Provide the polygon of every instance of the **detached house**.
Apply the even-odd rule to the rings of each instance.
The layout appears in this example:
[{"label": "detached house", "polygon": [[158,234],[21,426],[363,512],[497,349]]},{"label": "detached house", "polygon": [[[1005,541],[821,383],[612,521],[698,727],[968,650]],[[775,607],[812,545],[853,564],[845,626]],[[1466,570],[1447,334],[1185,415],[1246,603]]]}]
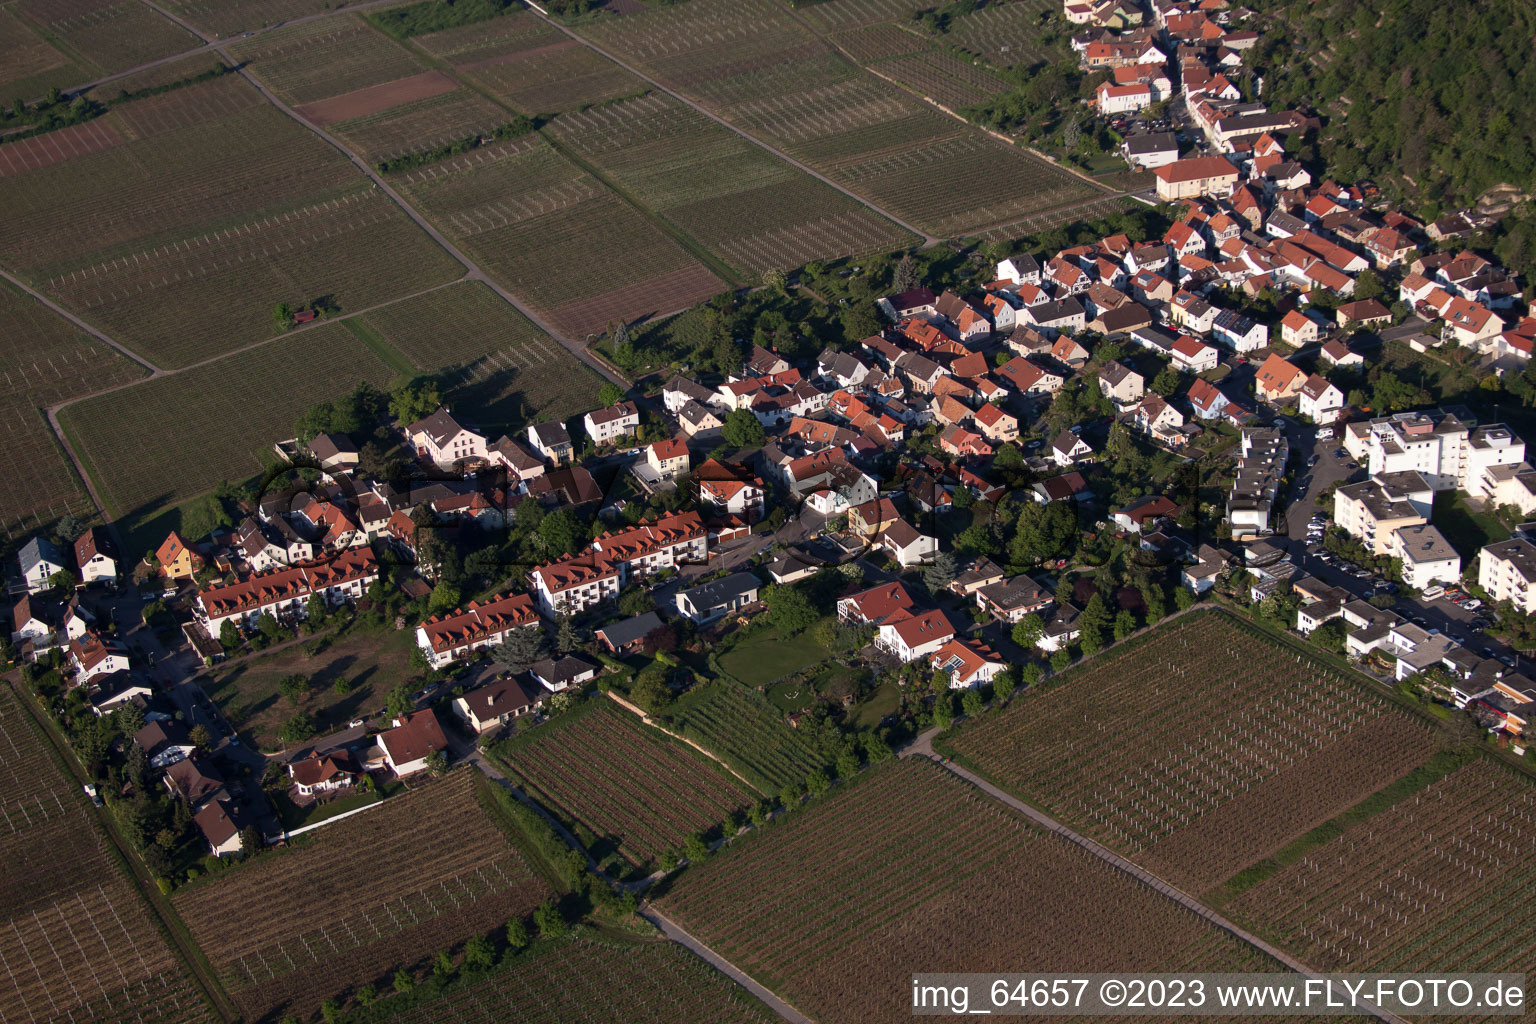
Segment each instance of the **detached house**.
[{"label": "detached house", "polygon": [[81,584],[88,584],[99,581],[114,582],[118,575],[117,561],[106,531],[93,527],[88,529],[75,541],[74,548]]},{"label": "detached house", "polygon": [[1271,353],[1257,371],[1255,381],[1256,391],[1259,398],[1272,403],[1279,403],[1293,397],[1299,392],[1308,377],[1299,368],[1277,354]]},{"label": "detached house", "polygon": [[1290,310],[1282,319],[1279,326],[1279,339],[1292,347],[1298,347],[1317,340],[1320,336],[1322,328],[1316,320],[1298,310]]},{"label": "detached house", "polygon": [[559,465],[572,460],[574,453],[574,446],[572,440],[563,423],[555,421],[531,425],[528,429],[528,441],[538,455]]},{"label": "detached house", "polygon": [[1317,424],[1332,424],[1338,419],[1344,404],[1344,396],[1340,390],[1318,374],[1311,374],[1298,391],[1298,410],[1301,415],[1309,417]]},{"label": "detached house", "polygon": [[948,642],[931,655],[931,662],[935,671],[948,673],[950,680],[950,688],[955,689],[974,688],[991,681],[1007,667],[1008,662],[990,648],[977,641],[957,638]]},{"label": "detached house", "polygon": [[994,404],[985,403],[975,412],[973,419],[977,428],[993,445],[1017,441],[1019,434],[1019,423],[1017,418]]},{"label": "detached house", "polygon": [[535,712],[546,697],[542,690],[527,686],[516,677],[495,680],[490,684],[471,691],[453,702],[454,714],[478,735],[504,726],[515,718]]},{"label": "detached house", "polygon": [[646,450],[646,462],[660,479],[671,481],[688,472],[689,464],[689,454],[686,444],[679,439],[674,438],[650,444]]},{"label": "detached house", "polygon": [[583,424],[586,435],[594,444],[601,445],[612,443],[621,438],[631,435],[637,430],[640,421],[638,408],[633,402],[623,401],[607,408],[591,411],[585,414]]},{"label": "detached house", "polygon": [[955,637],[955,630],[943,612],[936,609],[914,614],[893,615],[880,625],[874,643],[877,648],[893,655],[904,663],[930,656]]},{"label": "detached house", "polygon": [[1094,454],[1091,446],[1078,435],[1070,430],[1064,430],[1053,440],[1050,453],[1053,460],[1057,465],[1065,467]]},{"label": "detached house", "polygon": [[761,478],[744,467],[709,459],[694,470],[690,479],[697,501],[715,516],[735,515],[744,517],[750,522],[756,522],[764,513],[765,499],[764,484]]},{"label": "detached house", "polygon": [[406,427],[406,434],[419,457],[429,460],[440,469],[449,469],[462,460],[487,458],[486,437],[460,424],[445,408],[440,407],[429,416]]},{"label": "detached house", "polygon": [[1099,391],[1117,405],[1127,405],[1138,401],[1145,395],[1145,382],[1143,376],[1118,361],[1108,361],[1100,367],[1097,374]]},{"label": "detached house", "polygon": [[53,543],[41,537],[33,537],[19,551],[19,561],[24,581],[29,592],[36,593],[49,589],[51,577],[66,568],[63,554]]},{"label": "detached house", "polygon": [[394,728],[380,734],[378,740],[388,768],[401,778],[427,768],[427,760],[432,754],[446,752],[448,743],[435,712],[431,708],[394,719]]}]

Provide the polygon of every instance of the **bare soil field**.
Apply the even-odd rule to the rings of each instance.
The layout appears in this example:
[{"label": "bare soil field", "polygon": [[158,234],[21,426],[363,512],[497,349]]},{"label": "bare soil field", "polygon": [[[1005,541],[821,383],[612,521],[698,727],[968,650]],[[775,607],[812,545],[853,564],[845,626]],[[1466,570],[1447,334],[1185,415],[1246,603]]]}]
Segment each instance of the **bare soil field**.
[{"label": "bare soil field", "polygon": [[325,100],[296,107],[297,112],[317,125],[324,126],[389,110],[398,106],[448,93],[458,88],[457,82],[443,71],[431,70],[402,79],[371,86]]}]

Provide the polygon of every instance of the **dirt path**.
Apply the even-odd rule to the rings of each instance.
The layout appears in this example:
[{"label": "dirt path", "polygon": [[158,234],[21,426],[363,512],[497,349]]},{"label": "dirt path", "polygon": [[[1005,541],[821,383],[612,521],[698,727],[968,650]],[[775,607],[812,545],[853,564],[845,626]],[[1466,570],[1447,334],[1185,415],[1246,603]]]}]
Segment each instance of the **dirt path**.
[{"label": "dirt path", "polygon": [[783,1019],[794,1024],[814,1024],[811,1020],[690,934],[664,915],[653,906],[648,905],[640,910],[640,915],[660,929],[666,937],[684,947],[741,986],[761,1001]]}]

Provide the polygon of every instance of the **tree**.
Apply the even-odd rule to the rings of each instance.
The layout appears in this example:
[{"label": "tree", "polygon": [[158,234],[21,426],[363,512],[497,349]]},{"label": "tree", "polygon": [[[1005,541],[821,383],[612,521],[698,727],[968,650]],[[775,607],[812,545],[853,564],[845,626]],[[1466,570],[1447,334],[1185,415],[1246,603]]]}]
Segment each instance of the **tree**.
[{"label": "tree", "polygon": [[395,421],[403,426],[417,422],[438,409],[442,404],[438,381],[429,377],[419,377],[404,383],[392,391],[388,403],[388,412]]},{"label": "tree", "polygon": [[630,701],[648,714],[656,714],[665,709],[672,701],[669,683],[670,667],[659,661],[653,661],[639,672],[630,691]]},{"label": "tree", "polygon": [[983,707],[983,701],[979,691],[973,688],[967,690],[962,696],[961,704],[962,712],[966,717],[973,718],[981,714]]},{"label": "tree", "polygon": [[365,983],[356,990],[355,997],[360,1006],[367,1007],[372,1005],[377,1001],[378,995],[376,987],[371,983]]},{"label": "tree", "polygon": [[272,314],[275,325],[282,330],[286,330],[292,325],[293,309],[287,302],[280,302],[274,306]]},{"label": "tree", "polygon": [[415,710],[415,702],[412,697],[412,692],[406,683],[401,682],[394,687],[386,696],[385,710],[388,715],[395,718],[402,717],[409,714]]},{"label": "tree", "polygon": [[957,573],[956,559],[952,551],[944,550],[938,553],[930,564],[924,570],[923,579],[930,592],[936,593],[945,589],[954,580]]},{"label": "tree", "polygon": [[1146,621],[1150,624],[1157,622],[1166,614],[1166,606],[1162,585],[1149,581],[1139,589],[1146,609]]},{"label": "tree", "polygon": [[1020,678],[1022,683],[1027,687],[1031,687],[1037,685],[1040,681],[1043,675],[1043,671],[1040,665],[1033,662],[1024,665],[1020,671]]},{"label": "tree", "polygon": [[1180,384],[1180,375],[1171,364],[1162,369],[1153,379],[1150,385],[1151,389],[1158,394],[1165,397],[1170,396],[1177,390]]},{"label": "tree", "polygon": [[934,724],[941,730],[947,730],[954,721],[954,710],[949,696],[946,694],[936,699],[933,711]]},{"label": "tree", "polygon": [[818,614],[804,593],[795,586],[774,584],[765,588],[760,596],[768,606],[768,617],[771,624],[784,636],[794,635],[810,627],[818,619]]},{"label": "tree", "polygon": [[843,308],[839,314],[839,321],[843,331],[844,339],[850,342],[856,342],[880,333],[881,323],[871,303],[858,300]]},{"label": "tree", "polygon": [[915,260],[910,253],[905,253],[898,262],[893,272],[892,287],[893,293],[899,294],[915,289],[921,285],[921,275]]},{"label": "tree", "polygon": [[1044,631],[1044,623],[1042,617],[1037,613],[1032,612],[1026,615],[1014,625],[1011,636],[1014,643],[1027,650],[1035,647]]},{"label": "tree", "polygon": [[321,1017],[325,1024],[334,1024],[339,1019],[341,1012],[341,1006],[334,998],[330,998],[323,1001],[320,1008]]},{"label": "tree", "polygon": [[568,654],[578,648],[584,642],[580,632],[575,626],[571,617],[565,613],[557,617],[556,626],[556,648],[560,654]]},{"label": "tree", "polygon": [[861,760],[855,747],[850,744],[839,754],[835,765],[838,777],[845,780],[850,778],[857,773],[861,766]]},{"label": "tree", "polygon": [[520,918],[514,918],[506,925],[506,939],[509,949],[514,953],[523,950],[531,941],[531,936],[525,922]]},{"label": "tree", "polygon": [[444,980],[451,978],[457,972],[452,959],[448,952],[442,950],[435,959],[433,966],[433,975],[437,978]]},{"label": "tree", "polygon": [[548,650],[548,639],[541,625],[535,623],[507,631],[501,644],[494,648],[492,654],[492,662],[503,670],[515,673],[526,671],[529,666],[545,657]]},{"label": "tree", "polygon": [[1012,562],[1023,565],[1037,565],[1044,561],[1059,556],[1078,535],[1078,531],[1075,506],[1069,501],[1055,501],[1044,505],[1034,502],[1024,502],[1015,525],[1015,533],[1009,549]]},{"label": "tree", "polygon": [[566,931],[566,924],[558,908],[552,900],[547,900],[534,910],[533,918],[535,925],[542,937],[549,938],[558,938],[564,935]]},{"label": "tree", "polygon": [[877,733],[871,733],[864,736],[863,743],[866,757],[871,765],[878,764],[889,760],[896,755],[887,741]]},{"label": "tree", "polygon": [[225,619],[220,628],[219,641],[226,653],[231,652],[239,647],[242,641],[239,631],[232,619]]},{"label": "tree", "polygon": [[1195,604],[1198,599],[1194,592],[1187,587],[1181,586],[1175,590],[1175,606],[1180,611],[1186,610]]},{"label": "tree", "polygon": [[1000,704],[1008,701],[1014,693],[1016,686],[1016,677],[1013,669],[1009,667],[994,677],[992,684],[994,701]]},{"label": "tree", "polygon": [[194,726],[188,734],[190,742],[201,752],[206,752],[212,749],[212,738],[208,729],[204,726],[199,724]]},{"label": "tree", "polygon": [[830,787],[830,780],[825,771],[818,769],[808,775],[806,781],[806,790],[813,797],[818,797],[824,794]]},{"label": "tree", "polygon": [[415,984],[411,974],[403,968],[396,971],[391,982],[396,993],[403,994],[408,993],[414,988]]},{"label": "tree", "polygon": [[709,847],[702,834],[694,831],[685,838],[683,846],[683,854],[689,862],[697,864],[707,858],[710,852]]},{"label": "tree", "polygon": [[464,966],[471,971],[481,971],[490,968],[494,963],[494,950],[491,944],[485,937],[476,935],[466,941],[464,949]]},{"label": "tree", "polygon": [[447,771],[447,760],[445,754],[441,751],[434,750],[425,757],[424,764],[431,775],[440,776]]},{"label": "tree", "polygon": [[1064,647],[1054,652],[1050,658],[1050,662],[1053,672],[1060,673],[1066,670],[1070,665],[1072,660],[1070,650]]},{"label": "tree", "polygon": [[618,601],[618,611],[625,616],[638,616],[655,609],[655,601],[646,587],[641,585],[636,585],[628,588],[620,594]]},{"label": "tree", "polygon": [[279,681],[278,688],[280,695],[289,702],[291,706],[297,706],[305,695],[309,693],[311,684],[308,678],[301,674],[290,674],[285,676]]},{"label": "tree", "polygon": [[315,731],[313,719],[309,715],[302,712],[296,712],[280,726],[278,738],[286,746],[291,746],[313,737]]},{"label": "tree", "polygon": [[1366,269],[1356,276],[1353,294],[1353,300],[1362,301],[1379,298],[1385,291],[1385,286],[1374,270]]},{"label": "tree", "polygon": [[1115,617],[1113,627],[1113,636],[1116,641],[1123,640],[1136,630],[1136,621],[1134,615],[1129,610],[1121,609]]},{"label": "tree", "polygon": [[736,448],[746,448],[759,446],[764,443],[765,435],[761,424],[751,411],[744,409],[736,409],[727,414],[722,426],[722,436],[726,443]]},{"label": "tree", "polygon": [[428,601],[428,612],[432,615],[440,615],[451,611],[458,607],[461,602],[461,593],[459,587],[446,580],[440,580],[433,588]]},{"label": "tree", "polygon": [[614,383],[606,383],[598,390],[598,403],[601,408],[612,407],[624,399],[624,390]]},{"label": "tree", "polygon": [[248,825],[239,831],[239,836],[241,851],[243,855],[249,858],[263,850],[264,841],[258,828],[254,825]]},{"label": "tree", "polygon": [[269,642],[276,642],[284,636],[283,628],[271,613],[261,613],[257,622],[258,631]]},{"label": "tree", "polygon": [[619,320],[610,330],[612,354],[615,362],[622,368],[629,369],[637,362],[637,355],[627,323]]}]

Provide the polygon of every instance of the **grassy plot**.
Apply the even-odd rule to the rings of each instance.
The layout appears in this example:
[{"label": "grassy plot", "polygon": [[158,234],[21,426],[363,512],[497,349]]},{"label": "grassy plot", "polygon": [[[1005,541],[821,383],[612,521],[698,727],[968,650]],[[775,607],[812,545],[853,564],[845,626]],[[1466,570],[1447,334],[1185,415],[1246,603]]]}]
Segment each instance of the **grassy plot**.
[{"label": "grassy plot", "polygon": [[[216,702],[234,727],[262,750],[282,750],[278,735],[283,723],[296,713],[308,714],[315,723],[317,736],[342,729],[352,719],[369,716],[383,708],[387,692],[414,675],[408,659],[413,640],[410,631],[354,626],[339,637],[329,634],[268,654],[258,654],[203,676],[202,688]],[[294,703],[279,695],[279,682],[290,675],[301,675],[309,681],[310,690]]]},{"label": "grassy plot", "polygon": [[806,632],[785,639],[775,630],[769,629],[742,640],[719,658],[720,666],[742,682],[750,686],[765,685],[801,669],[818,663],[827,658],[829,653]]},{"label": "grassy plot", "polygon": [[821,754],[806,737],[789,726],[782,715],[759,694],[729,680],[717,679],[695,688],[666,709],[661,724],[697,742],[727,762],[737,772],[765,794],[776,794],[786,783],[799,783],[824,763]]},{"label": "grassy plot", "polygon": [[71,405],[60,413],[62,422],[114,514],[143,513],[207,491],[225,479],[239,479],[262,469],[261,455],[275,441],[291,436],[296,417],[314,403],[346,393],[365,380],[383,388],[393,376],[392,370],[340,324],[327,324],[203,366]]},{"label": "grassy plot", "polygon": [[1508,539],[1512,533],[1490,509],[1484,508],[1474,511],[1465,495],[1459,491],[1435,492],[1431,519],[1434,526],[1442,531],[1446,539],[1461,556],[1465,565],[1484,546]]}]

